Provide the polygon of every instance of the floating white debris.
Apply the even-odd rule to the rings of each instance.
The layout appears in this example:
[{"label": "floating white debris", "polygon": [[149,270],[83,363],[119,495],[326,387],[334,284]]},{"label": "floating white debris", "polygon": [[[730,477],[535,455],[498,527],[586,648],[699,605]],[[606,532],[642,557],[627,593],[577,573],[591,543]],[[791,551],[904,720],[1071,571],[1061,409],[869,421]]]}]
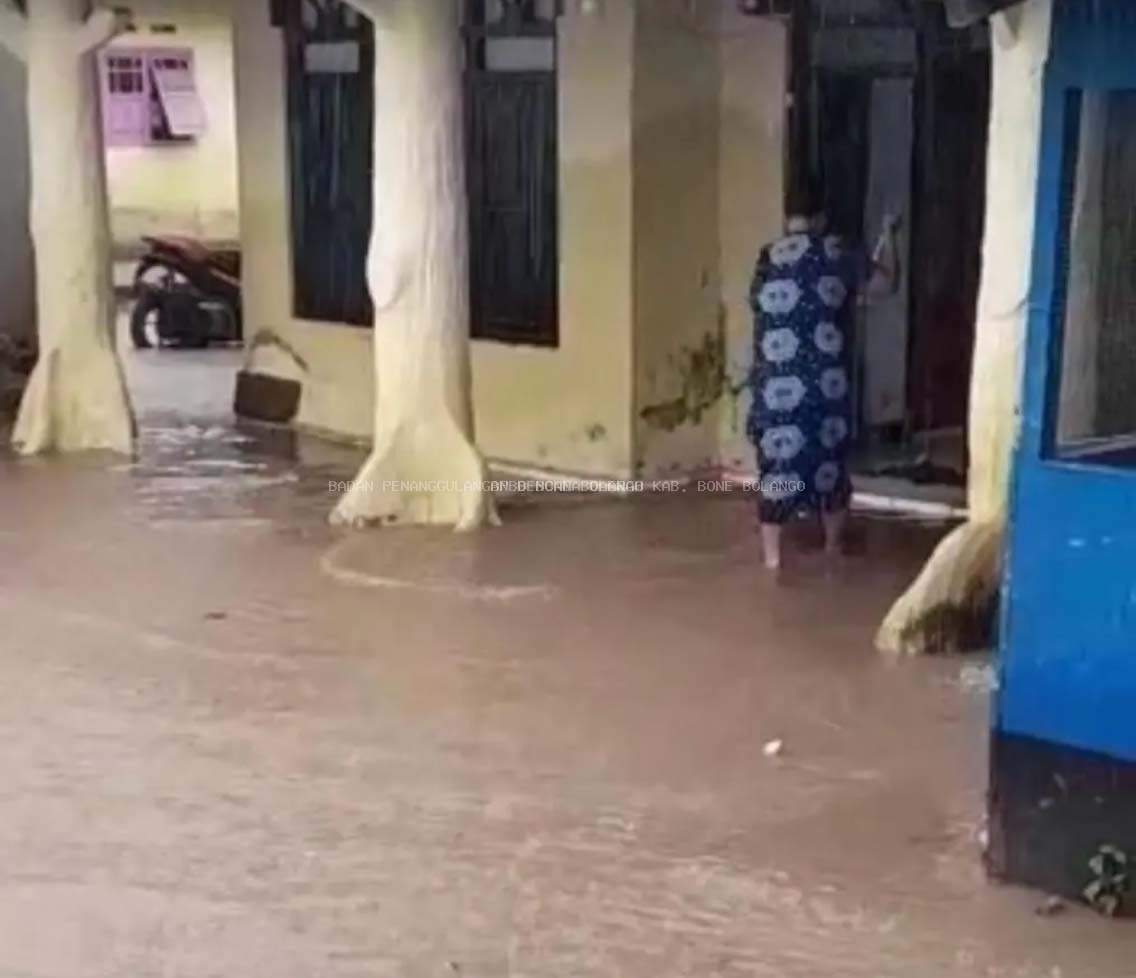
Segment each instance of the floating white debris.
[{"label": "floating white debris", "polygon": [[783,753],[784,743],[781,739],[775,739],[766,743],[763,748],[763,753],[765,757],[770,758],[778,757]]},{"label": "floating white debris", "polygon": [[997,673],[993,666],[989,664],[976,665],[972,664],[963,667],[960,671],[958,678],[958,685],[965,690],[983,693],[988,693],[996,691],[998,687],[998,678]]}]

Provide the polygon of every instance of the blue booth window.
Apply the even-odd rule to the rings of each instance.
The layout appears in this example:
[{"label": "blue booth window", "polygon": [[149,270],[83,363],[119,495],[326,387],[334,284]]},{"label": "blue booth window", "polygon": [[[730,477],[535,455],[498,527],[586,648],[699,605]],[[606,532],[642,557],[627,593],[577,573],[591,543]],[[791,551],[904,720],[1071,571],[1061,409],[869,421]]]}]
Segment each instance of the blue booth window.
[{"label": "blue booth window", "polygon": [[1055,307],[1059,366],[1050,389],[1051,427],[1048,440],[1050,457],[1136,468],[1136,89],[1116,90],[1070,90],[1066,110],[1065,148],[1061,192],[1061,237],[1058,243]]}]

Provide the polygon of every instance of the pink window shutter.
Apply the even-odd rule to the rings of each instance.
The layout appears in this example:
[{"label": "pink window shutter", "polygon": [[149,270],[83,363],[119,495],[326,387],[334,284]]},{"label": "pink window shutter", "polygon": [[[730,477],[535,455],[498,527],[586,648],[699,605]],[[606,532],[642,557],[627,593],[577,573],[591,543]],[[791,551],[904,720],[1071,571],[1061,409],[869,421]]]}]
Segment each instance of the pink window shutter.
[{"label": "pink window shutter", "polygon": [[206,112],[197,88],[192,51],[152,51],[149,58],[150,73],[163,108],[170,133],[178,137],[192,137],[201,135],[206,130]]},{"label": "pink window shutter", "polygon": [[145,74],[145,62],[140,53],[113,48],[104,51],[100,59],[99,71],[102,115],[105,144],[112,147],[135,146],[144,145],[148,140],[148,96]]},{"label": "pink window shutter", "polygon": [[115,97],[104,101],[104,129],[107,146],[140,146],[147,142],[148,115],[148,106],[145,98],[129,98]]}]

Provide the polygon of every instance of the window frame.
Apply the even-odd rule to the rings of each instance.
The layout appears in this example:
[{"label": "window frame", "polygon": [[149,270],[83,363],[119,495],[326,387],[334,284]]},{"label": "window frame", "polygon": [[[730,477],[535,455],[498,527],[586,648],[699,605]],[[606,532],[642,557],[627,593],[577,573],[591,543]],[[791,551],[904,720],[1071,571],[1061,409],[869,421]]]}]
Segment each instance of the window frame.
[{"label": "window frame", "polygon": [[[1136,93],[1136,85],[1110,85],[1072,83],[1062,86],[1052,97],[1060,99],[1060,154],[1057,169],[1051,296],[1048,313],[1049,319],[1048,368],[1044,385],[1039,453],[1042,462],[1067,467],[1132,468],[1136,463],[1136,430],[1107,435],[1083,435],[1065,440],[1060,438],[1063,388],[1065,378],[1071,274],[1073,263],[1077,190],[1082,160],[1082,128],[1086,96],[1108,96],[1118,93]],[[1136,318],[1131,327],[1136,329]]]}]

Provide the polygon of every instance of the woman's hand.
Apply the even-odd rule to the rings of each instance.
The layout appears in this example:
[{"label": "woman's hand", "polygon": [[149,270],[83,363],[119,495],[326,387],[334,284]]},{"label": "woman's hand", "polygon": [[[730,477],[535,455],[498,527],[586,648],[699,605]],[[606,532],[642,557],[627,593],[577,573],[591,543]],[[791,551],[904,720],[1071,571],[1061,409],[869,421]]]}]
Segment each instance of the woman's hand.
[{"label": "woman's hand", "polygon": [[901,274],[897,241],[897,235],[901,222],[901,216],[888,213],[883,219],[883,229],[871,256],[872,268],[872,275],[865,293],[865,299],[869,301],[896,294],[899,288]]},{"label": "woman's hand", "polygon": [[872,254],[873,262],[879,264],[893,264],[897,251],[897,237],[899,228],[901,224],[901,216],[889,214],[884,216],[882,231]]}]

